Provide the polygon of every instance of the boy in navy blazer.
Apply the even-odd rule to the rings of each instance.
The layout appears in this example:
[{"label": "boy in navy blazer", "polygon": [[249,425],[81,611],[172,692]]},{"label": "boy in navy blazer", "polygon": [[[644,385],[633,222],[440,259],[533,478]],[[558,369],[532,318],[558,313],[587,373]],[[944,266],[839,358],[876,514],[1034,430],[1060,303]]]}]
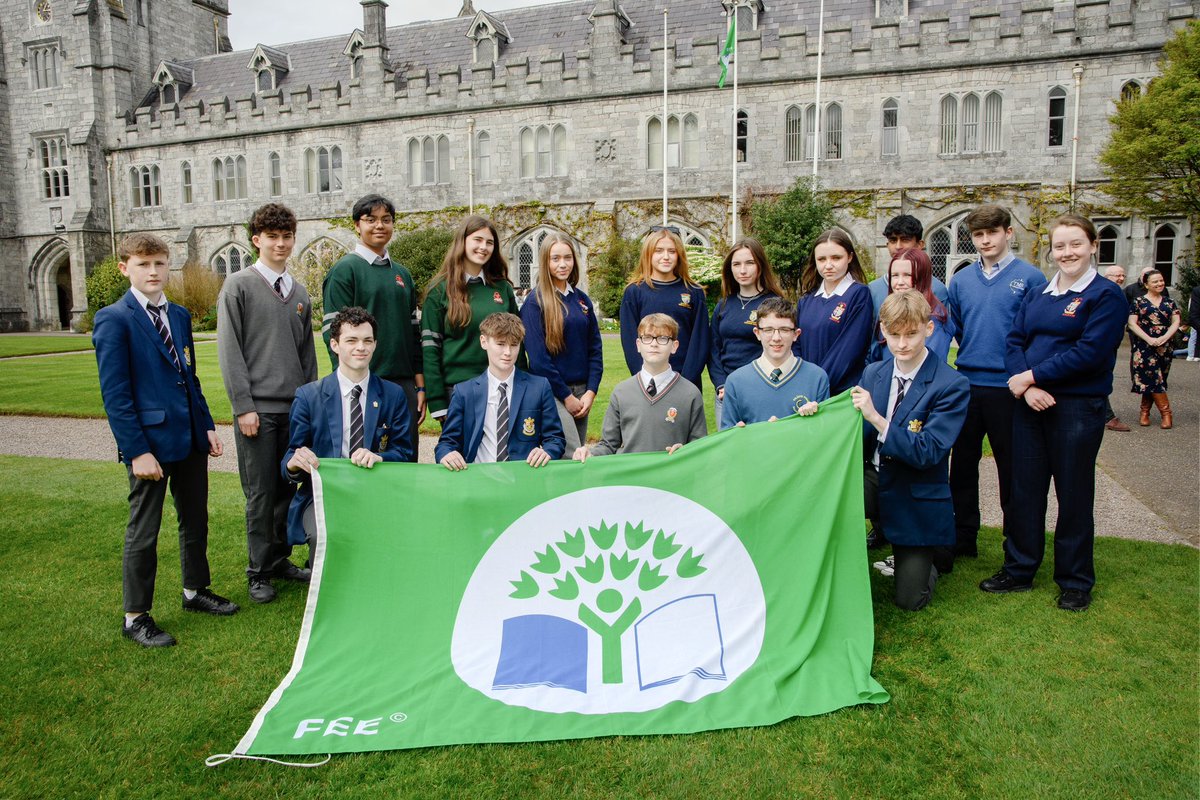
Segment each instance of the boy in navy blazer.
[{"label": "boy in navy blazer", "polygon": [[[893,547],[896,605],[907,610],[918,611],[930,601],[939,573],[939,563],[944,564],[955,542],[954,514],[948,475],[948,457],[966,416],[970,393],[969,381],[927,349],[925,342],[933,330],[930,305],[920,292],[909,290],[889,295],[880,308],[880,326],[895,360],[877,362],[866,368],[860,385],[852,388],[852,401],[864,417],[864,486],[867,517],[880,520]],[[885,409],[886,418],[876,409]]]},{"label": "boy in navy blazer", "polygon": [[564,455],[565,440],[549,381],[514,368],[526,332],[520,318],[510,313],[492,313],[480,324],[480,345],[488,354],[489,367],[478,377],[455,386],[435,454],[438,463],[454,471],[466,469],[468,464],[523,460],[533,467],[539,467]]},{"label": "boy in navy blazer", "polygon": [[119,269],[130,281],[131,288],[119,301],[96,312],[93,336],[104,408],[118,448],[118,459],[126,464],[130,486],[130,514],[123,551],[124,636],[147,648],[176,645],[176,639],[155,624],[151,612],[157,567],[157,542],[166,492],[169,483],[179,523],[184,610],[226,616],[235,613],[239,606],[209,590],[210,574],[207,558],[207,456],[221,456],[223,449],[196,375],[190,316],[185,309],[167,302],[163,290],[169,275],[169,250],[163,239],[145,233],[126,236],[118,247]]},{"label": "boy in navy blazer", "polygon": [[410,431],[410,415],[404,390],[398,385],[370,373],[369,368],[376,346],[378,330],[376,320],[364,308],[351,306],[340,310],[332,319],[329,346],[339,361],[334,373],[298,389],[291,409],[289,447],[281,462],[283,476],[299,486],[288,510],[288,540],[293,545],[310,542],[316,530],[311,475],[318,468],[320,458],[348,458],[353,464],[368,469],[381,462],[414,462],[415,458]]}]

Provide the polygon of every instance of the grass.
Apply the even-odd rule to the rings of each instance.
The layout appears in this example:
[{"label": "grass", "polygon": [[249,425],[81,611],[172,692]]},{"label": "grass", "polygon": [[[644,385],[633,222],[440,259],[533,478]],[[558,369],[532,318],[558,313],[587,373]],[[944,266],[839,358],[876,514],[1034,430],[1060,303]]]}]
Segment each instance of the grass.
[{"label": "grass", "polygon": [[92,349],[91,336],[81,335],[56,335],[52,336],[20,335],[0,335],[0,358],[18,356],[88,350]]},{"label": "grass", "polygon": [[232,749],[291,663],[305,590],[284,584],[278,602],[258,607],[245,596],[242,495],[235,475],[211,475],[211,558],[215,588],[244,605],[230,620],[184,614],[180,609],[177,540],[162,536],[156,619],[182,643],[166,651],[146,652],[119,638],[121,532],[127,511],[125,474],[118,465],[3,456],[0,460],[0,506],[37,512],[5,516],[0,541],[0,585],[6,587],[0,622],[7,648],[0,670],[0,795],[7,797],[465,797],[560,798],[973,797],[1195,798],[1198,783],[1197,588],[1198,553],[1191,548],[1107,539],[1096,542],[1099,584],[1091,611],[1071,615],[1057,610],[1047,564],[1031,593],[1001,597],[981,594],[974,585],[998,564],[999,535],[986,529],[980,542],[988,557],[963,562],[938,585],[934,604],[915,615],[891,606],[889,580],[871,571],[877,635],[874,675],[893,694],[892,702],[757,728],[679,736],[619,737],[538,744],[467,746],[337,757],[324,768],[304,771],[241,761],[205,770],[204,757]]}]

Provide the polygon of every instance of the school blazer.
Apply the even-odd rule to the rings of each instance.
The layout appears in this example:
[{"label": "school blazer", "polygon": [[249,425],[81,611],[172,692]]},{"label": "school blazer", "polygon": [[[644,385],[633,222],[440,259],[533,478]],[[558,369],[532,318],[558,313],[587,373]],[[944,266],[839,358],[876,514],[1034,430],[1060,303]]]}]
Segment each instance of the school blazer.
[{"label": "school blazer", "polygon": [[[565,439],[549,382],[544,377],[532,375],[518,369],[514,373],[509,419],[509,461],[524,460],[534,448],[540,446],[553,459],[561,458],[565,449]],[[479,376],[457,385],[453,392],[441,435],[435,449],[436,462],[440,463],[443,457],[454,450],[460,452],[468,463],[473,463],[481,443],[487,403],[488,379],[486,371]]]},{"label": "school blazer", "polygon": [[[306,445],[320,458],[341,458],[343,413],[339,382],[336,371],[321,380],[304,385],[297,390],[291,409],[289,447],[280,464],[281,472],[285,478],[299,485],[288,511],[288,538],[290,544],[304,544],[305,538],[302,521],[305,512],[313,501],[311,477],[307,472],[289,473],[287,465],[297,449]],[[379,454],[387,462],[413,462],[416,458],[411,445],[410,420],[406,397],[401,387],[371,374],[368,379],[366,408],[364,414],[364,438],[371,450]]]},{"label": "school blazer", "polygon": [[[966,418],[970,389],[967,379],[930,352],[893,416],[880,452],[879,499],[882,526],[889,540],[900,545],[952,545],[956,539],[948,472],[949,454]],[[861,385],[869,391],[876,410],[886,416],[892,380],[893,361],[889,360],[867,366]],[[878,435],[873,425],[865,422],[864,455],[870,461],[877,445]]]},{"label": "school blazer", "polygon": [[180,306],[168,303],[167,318],[182,371],[176,369],[169,351],[147,313],[130,290],[119,301],[99,310],[94,319],[93,339],[105,412],[118,447],[118,458],[126,463],[145,453],[152,453],[161,464],[181,461],[194,451],[208,453],[210,449],[207,433],[215,427],[195,371],[195,350],[189,313]]}]

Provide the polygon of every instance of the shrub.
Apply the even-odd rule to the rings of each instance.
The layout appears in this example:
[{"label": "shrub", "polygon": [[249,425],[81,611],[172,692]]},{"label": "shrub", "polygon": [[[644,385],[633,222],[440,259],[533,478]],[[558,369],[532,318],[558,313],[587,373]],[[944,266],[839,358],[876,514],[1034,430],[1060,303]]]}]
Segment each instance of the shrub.
[{"label": "shrub", "polygon": [[94,266],[85,283],[89,314],[87,318],[90,320],[99,309],[118,301],[130,287],[129,280],[118,270],[118,259],[114,256],[110,256]]},{"label": "shrub", "polygon": [[314,330],[320,331],[323,323],[323,281],[329,270],[343,255],[343,251],[333,247],[328,247],[315,252],[312,251],[297,263],[293,262],[291,266],[293,277],[301,283],[309,294],[312,313]]},{"label": "shrub", "polygon": [[623,239],[614,233],[605,244],[591,257],[588,272],[590,295],[594,302],[600,309],[601,316],[617,318],[623,293],[630,277],[636,268],[640,254],[640,241],[636,239]]},{"label": "shrub", "polygon": [[170,301],[187,309],[192,319],[195,330],[214,330],[216,326],[217,302],[223,281],[222,277],[207,267],[189,261],[178,274],[172,274],[164,290],[167,297]]},{"label": "shrub", "polygon": [[430,281],[439,268],[453,240],[454,234],[451,230],[438,228],[428,228],[398,235],[389,247],[389,254],[393,260],[407,268],[412,275],[418,297],[425,291]]},{"label": "shrub", "polygon": [[780,277],[785,289],[793,292],[798,289],[800,277],[816,237],[823,231],[835,225],[832,204],[819,191],[819,186],[813,178],[799,178],[790,190],[775,199],[754,202],[751,207],[752,233],[763,245],[770,262]]}]

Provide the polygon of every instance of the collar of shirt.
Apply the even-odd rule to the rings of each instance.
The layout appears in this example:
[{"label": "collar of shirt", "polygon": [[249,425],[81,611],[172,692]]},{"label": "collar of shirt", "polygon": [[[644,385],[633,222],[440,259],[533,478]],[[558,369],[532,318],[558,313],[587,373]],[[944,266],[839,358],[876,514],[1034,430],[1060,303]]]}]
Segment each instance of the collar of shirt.
[{"label": "collar of shirt", "polygon": [[929,355],[929,349],[926,347],[918,363],[914,366],[912,370],[906,373],[900,372],[898,368],[898,362],[893,359],[893,369],[892,373],[893,385],[893,400],[895,392],[895,378],[899,377],[904,379],[907,383],[911,383],[925,362]]},{"label": "collar of shirt", "polygon": [[1015,253],[1010,249],[992,268],[989,273],[985,268],[981,259],[978,265],[986,278],[993,278],[1001,271],[1016,259]]},{"label": "collar of shirt", "polygon": [[160,307],[168,303],[164,293],[160,293],[157,300],[152,299],[137,289],[131,286],[130,290],[139,303],[144,309],[149,305]]},{"label": "collar of shirt", "polygon": [[832,292],[826,292],[823,280],[820,287],[816,290],[816,294],[824,299],[828,299],[834,296],[842,296],[854,282],[854,278],[847,272]]},{"label": "collar of shirt", "polygon": [[674,372],[669,366],[665,371],[657,375],[650,375],[644,368],[638,373],[643,389],[648,388],[650,380],[655,380],[656,393],[669,384],[674,377]]},{"label": "collar of shirt", "polygon": [[378,258],[383,258],[388,259],[390,264],[390,258],[386,252],[382,255],[367,247],[360,242],[355,248],[354,253],[369,263],[373,265]]},{"label": "collar of shirt", "polygon": [[338,369],[337,374],[341,396],[348,398],[353,387],[358,386],[362,386],[362,392],[360,396],[360,402],[365,403],[370,373],[358,383],[352,381]]},{"label": "collar of shirt", "polygon": [[506,388],[506,394],[511,404],[512,394],[512,390],[515,374],[515,369],[510,373],[508,377],[502,380],[493,373],[490,367],[487,369],[488,385],[488,396],[489,402],[495,402],[498,388],[502,382]]},{"label": "collar of shirt", "polygon": [[1062,276],[1061,270],[1053,276],[1041,293],[1049,293],[1055,296],[1059,296],[1068,292],[1081,292],[1086,289],[1097,276],[1097,271],[1090,266],[1085,273],[1070,286],[1065,289],[1059,288],[1060,280]]},{"label": "collar of shirt", "polygon": [[276,280],[283,277],[282,289],[282,293],[285,297],[290,293],[293,283],[293,279],[286,269],[281,273],[274,270],[265,264],[261,260],[256,262],[253,266],[271,286],[273,289]]},{"label": "collar of shirt", "polygon": [[795,368],[800,359],[792,354],[787,361],[782,365],[778,367],[774,366],[765,356],[760,356],[756,361],[760,369],[765,375],[769,376],[773,370],[777,368],[781,370],[781,376],[789,375]]},{"label": "collar of shirt", "polygon": [[567,289],[555,289],[563,298],[569,297],[574,290],[574,287],[568,284]]}]

